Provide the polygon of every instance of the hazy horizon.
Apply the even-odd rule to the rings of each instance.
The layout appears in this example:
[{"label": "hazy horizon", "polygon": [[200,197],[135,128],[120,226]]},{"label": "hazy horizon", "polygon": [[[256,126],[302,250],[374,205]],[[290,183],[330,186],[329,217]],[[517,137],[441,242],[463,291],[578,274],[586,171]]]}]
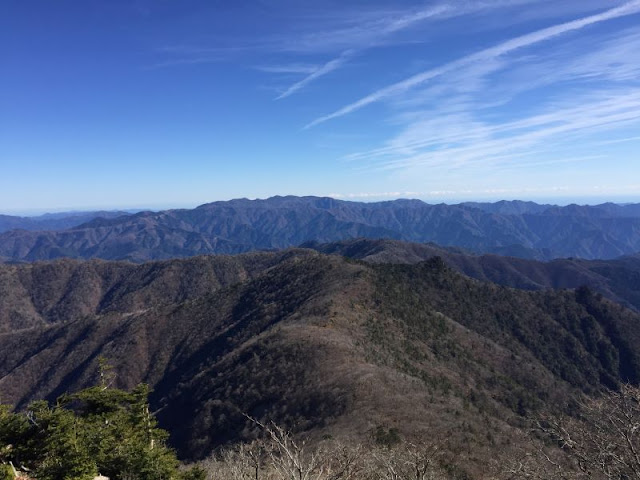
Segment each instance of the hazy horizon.
[{"label": "hazy horizon", "polygon": [[[619,205],[640,203],[640,198],[634,197],[609,197],[605,198],[593,197],[560,197],[543,199],[529,198],[467,198],[438,200],[433,198],[420,198],[407,196],[371,198],[341,198],[329,195],[306,195],[314,197],[327,197],[345,201],[372,203],[386,201],[391,201],[401,199],[420,200],[428,204],[441,204],[454,205],[467,202],[492,203],[503,201],[519,201],[558,206],[565,206],[573,204],[582,205],[598,205],[606,203],[614,203]],[[134,213],[144,211],[159,211],[177,209],[191,209],[207,203],[235,200],[246,198],[250,200],[264,200],[274,196],[261,198],[251,197],[237,197],[226,199],[213,199],[209,201],[195,204],[169,204],[128,206],[124,205],[120,206],[82,206],[54,208],[38,208],[22,210],[0,210],[0,215],[35,217],[50,214],[78,214],[99,211],[121,211],[129,213]],[[284,194],[275,196],[297,196]]]}]

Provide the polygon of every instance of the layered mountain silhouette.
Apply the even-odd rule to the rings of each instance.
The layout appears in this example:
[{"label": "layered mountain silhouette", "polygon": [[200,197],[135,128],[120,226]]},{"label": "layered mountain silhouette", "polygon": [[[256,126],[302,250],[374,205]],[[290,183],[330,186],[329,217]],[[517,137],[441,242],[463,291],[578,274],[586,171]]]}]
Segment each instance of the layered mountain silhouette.
[{"label": "layered mountain silhouette", "polygon": [[18,229],[30,231],[57,230],[62,230],[75,227],[96,218],[112,218],[129,215],[129,212],[121,211],[104,211],[72,212],[49,213],[37,216],[27,217],[4,215],[0,215],[0,233]]},{"label": "layered mountain silhouette", "polygon": [[446,436],[462,462],[484,462],[518,439],[528,414],[563,408],[579,395],[614,387],[620,382],[640,382],[640,315],[611,302],[590,289],[525,291],[476,280],[453,271],[440,256],[413,264],[363,262],[304,248],[233,256],[208,256],[133,264],[128,262],[63,260],[17,265],[0,265],[0,337],[0,389],[3,400],[23,408],[31,399],[53,398],[66,391],[73,391],[96,382],[98,358],[103,356],[115,367],[117,386],[128,388],[143,380],[154,388],[151,404],[183,458],[202,458],[218,445],[249,439],[257,429],[244,414],[263,421],[272,421],[316,437],[365,438],[378,427],[397,429],[407,439],[413,435]]},{"label": "layered mountain silhouette", "polygon": [[392,239],[461,247],[472,251],[546,260],[561,257],[599,258],[606,259],[637,253],[640,249],[640,205],[611,205],[558,207],[517,201],[488,204],[430,205],[418,200],[401,200],[373,203],[362,203],[315,197],[274,197],[264,200],[242,199],[206,204],[194,209],[145,212],[113,218],[98,218],[63,231],[37,231],[13,230],[0,234],[0,258],[11,261],[30,261],[52,259],[60,257],[118,259],[141,261],[217,253],[233,254],[256,250],[282,249],[312,241],[323,243],[359,237]]},{"label": "layered mountain silhouette", "polygon": [[528,416],[571,408],[581,395],[615,388],[622,382],[640,383],[640,205],[556,206],[522,202],[475,203],[430,205],[415,199],[363,204],[316,197],[276,197],[264,200],[237,200],[207,204],[194,209],[136,213],[103,212],[35,218],[0,217],[0,256],[6,263],[0,265],[0,400],[24,409],[31,400],[55,397],[95,383],[101,356],[114,366],[116,386],[128,388],[145,381],[154,389],[150,403],[183,459],[201,459],[218,446],[254,438],[257,427],[247,416],[266,422],[273,421],[316,438],[366,439],[381,429],[396,429],[404,438],[447,437],[447,446],[464,467],[476,468],[522,440]]},{"label": "layered mountain silhouette", "polygon": [[443,259],[448,266],[459,272],[474,278],[516,288],[530,290],[551,289],[572,289],[587,286],[614,301],[636,310],[640,310],[640,255],[634,255],[609,260],[557,259],[547,262],[488,254],[484,255],[473,255],[455,248],[445,248],[432,244],[417,244],[390,240],[354,239],[326,244],[309,243],[304,245],[323,253],[339,255],[374,263],[415,264],[437,256]]}]

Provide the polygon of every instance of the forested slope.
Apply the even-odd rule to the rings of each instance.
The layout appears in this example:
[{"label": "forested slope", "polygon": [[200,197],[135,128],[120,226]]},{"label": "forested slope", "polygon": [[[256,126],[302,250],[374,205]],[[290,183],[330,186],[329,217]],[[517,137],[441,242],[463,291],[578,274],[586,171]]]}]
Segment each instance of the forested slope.
[{"label": "forested slope", "polygon": [[[252,438],[257,428],[243,414],[265,421],[273,421],[317,437],[366,438],[379,427],[397,429],[406,439],[426,434],[451,436],[451,446],[466,464],[480,464],[518,438],[528,414],[565,409],[580,391],[589,394],[639,379],[639,316],[584,288],[577,291],[523,291],[474,280],[454,272],[440,258],[412,265],[368,264],[306,250],[217,258],[202,257],[137,265],[107,262],[62,261],[3,267],[3,297],[23,300],[3,303],[0,361],[2,400],[23,407],[34,398],[50,398],[94,383],[99,356],[113,363],[118,386],[129,388],[144,380],[152,386],[151,405],[183,458],[200,458],[217,445]],[[32,307],[28,329],[7,320],[26,304]],[[215,274],[218,262],[238,268],[235,275]],[[53,285],[27,281],[37,272],[46,272]],[[94,292],[92,302],[84,301],[87,291]]]}]

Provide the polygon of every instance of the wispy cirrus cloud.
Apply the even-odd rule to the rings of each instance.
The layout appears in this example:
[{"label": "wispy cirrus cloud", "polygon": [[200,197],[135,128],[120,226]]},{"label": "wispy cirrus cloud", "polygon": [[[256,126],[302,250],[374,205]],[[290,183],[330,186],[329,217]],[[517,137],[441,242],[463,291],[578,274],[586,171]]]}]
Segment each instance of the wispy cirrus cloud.
[{"label": "wispy cirrus cloud", "polygon": [[[215,46],[177,45],[161,48],[157,52],[168,58],[156,63],[152,67],[169,67],[234,61],[251,62],[252,56],[271,57],[274,61],[273,65],[262,62],[254,69],[276,75],[303,74],[302,78],[287,86],[278,88],[281,92],[275,99],[284,99],[302,90],[312,83],[347,65],[354,56],[376,47],[426,41],[430,38],[429,29],[421,28],[429,22],[433,24],[465,16],[484,15],[501,10],[508,11],[508,21],[515,22],[561,15],[568,12],[592,10],[605,0],[586,0],[559,5],[553,0],[493,0],[489,1],[441,0],[441,3],[429,3],[400,7],[397,3],[373,2],[369,5],[351,6],[347,3],[340,9],[322,8],[322,4],[315,6],[304,5],[288,6],[281,14],[288,18],[283,32],[258,35],[251,33],[241,33],[231,42],[225,37],[224,44]],[[474,28],[495,28],[486,26],[483,21],[477,21]],[[535,9],[518,9],[530,5],[535,5]],[[283,56],[292,58],[282,61]],[[325,58],[317,60],[320,55]]]},{"label": "wispy cirrus cloud", "polygon": [[[377,46],[404,43],[407,39],[390,37],[408,31],[416,32],[417,42],[433,39],[425,26],[465,16],[473,16],[477,21],[466,26],[466,30],[481,30],[496,29],[518,23],[585,13],[623,2],[623,0],[582,0],[578,2],[564,2],[560,4],[555,0],[440,0],[440,2],[413,2],[407,3],[391,1],[381,3],[372,1],[354,8],[349,2],[343,2],[340,9],[332,9],[329,14],[326,9],[315,10],[307,18],[291,18],[301,25],[298,30],[288,32],[266,39],[264,44],[283,53],[314,55],[323,54],[336,54],[349,49],[367,49]],[[497,23],[487,22],[488,16],[498,12],[507,12]]]},{"label": "wispy cirrus cloud", "polygon": [[[336,57],[323,64],[303,78],[285,89],[283,93],[277,96],[276,101],[290,96],[316,80],[340,68],[359,52],[377,46],[389,36],[395,33],[413,26],[418,23],[428,19],[450,14],[453,9],[448,5],[438,5],[395,17],[381,19],[340,32],[339,36],[345,44],[351,44],[351,47],[343,51]],[[336,41],[335,32],[331,39],[332,43]]]},{"label": "wispy cirrus cloud", "polygon": [[244,45],[212,47],[206,47],[183,45],[177,46],[164,46],[157,51],[167,58],[150,66],[153,68],[159,68],[216,63],[226,61],[233,57],[243,55],[254,50],[255,46],[249,45]]},{"label": "wispy cirrus cloud", "polygon": [[[640,142],[637,132],[640,128],[640,32],[632,27],[596,36],[582,36],[555,46],[554,50],[493,59],[489,62],[471,64],[393,99],[391,106],[397,111],[389,120],[390,126],[401,126],[401,131],[385,142],[383,146],[344,157],[365,170],[373,169],[395,172],[439,171],[444,172],[474,168],[486,174],[507,169],[531,169],[583,162],[597,163],[610,154],[611,149]],[[514,101],[519,101],[520,105],[514,109]]]},{"label": "wispy cirrus cloud", "polygon": [[[253,32],[246,32],[237,36],[230,41],[229,37],[209,40],[203,45],[193,44],[177,44],[158,48],[156,52],[168,58],[160,62],[155,66],[167,66],[206,63],[214,63],[256,54],[263,56],[292,56],[296,58],[331,54],[334,58],[323,62],[313,62],[314,68],[295,72],[286,68],[282,70],[288,63],[261,64],[256,69],[270,73],[300,73],[310,75],[319,70],[328,70],[352,51],[360,51],[388,42],[390,35],[408,28],[426,19],[452,9],[449,5],[440,5],[406,9],[390,8],[383,8],[379,5],[355,8],[347,6],[337,11],[322,9],[320,4],[318,11],[307,5],[298,5],[280,12],[286,19],[287,28],[282,32],[257,35]],[[307,62],[292,61],[289,65],[296,66]],[[535,0],[515,0],[521,2],[529,2]]]},{"label": "wispy cirrus cloud", "polygon": [[252,67],[257,70],[269,73],[286,74],[311,74],[319,68],[316,64],[300,63],[292,63],[290,64],[260,65]]},{"label": "wispy cirrus cloud", "polygon": [[[490,188],[478,189],[474,188],[460,189],[441,189],[417,191],[405,191],[351,192],[345,193],[337,192],[321,195],[339,199],[353,200],[351,199],[380,200],[392,198],[422,198],[428,201],[433,200],[440,201],[444,198],[449,198],[461,200],[467,197],[478,199],[478,197],[510,196],[555,195],[561,194],[568,195],[573,193],[586,194],[602,193],[603,190],[614,190],[600,186],[591,186],[583,188],[578,191],[573,191],[571,187],[564,185],[549,185],[544,187],[514,188]],[[640,192],[640,185],[624,185],[624,193]]]},{"label": "wispy cirrus cloud", "polygon": [[[518,158],[533,158],[539,164],[541,158],[552,157],[557,160],[545,160],[545,164],[568,161],[562,155],[562,147],[568,142],[626,124],[640,124],[640,89],[622,92],[605,99],[581,97],[574,99],[574,105],[563,108],[553,105],[545,112],[514,121],[490,124],[474,119],[466,113],[428,119],[410,124],[403,132],[389,141],[386,147],[349,156],[351,160],[367,161],[367,169],[374,165],[383,170],[413,170],[417,168],[444,168],[449,170],[477,165],[494,169],[503,166],[511,168],[515,165],[533,166],[534,162],[516,162]],[[592,153],[580,158],[591,158]]]},{"label": "wispy cirrus cloud", "polygon": [[365,22],[360,21],[357,26],[349,27],[323,34],[314,33],[306,40],[297,40],[291,48],[297,50],[320,48],[326,49],[331,45],[343,45],[349,47],[338,55],[322,65],[305,77],[284,90],[276,99],[282,99],[290,96],[309,84],[347,64],[350,59],[360,52],[389,43],[394,43],[390,39],[393,35],[416,26],[427,21],[443,21],[474,14],[486,13],[499,9],[512,8],[534,2],[536,0],[518,0],[485,2],[481,1],[471,3],[451,0],[447,3],[416,9],[409,12],[391,12]]},{"label": "wispy cirrus cloud", "polygon": [[355,9],[346,7],[334,15],[327,16],[325,11],[315,12],[316,22],[303,21],[299,31],[291,31],[273,37],[267,40],[271,48],[283,53],[298,55],[338,55],[347,50],[365,50],[376,46],[392,44],[398,41],[389,36],[419,25],[422,21],[444,18],[462,10],[455,5],[458,0],[448,0],[448,2],[434,5],[421,5],[408,8],[390,7],[382,8],[378,5],[366,6]]},{"label": "wispy cirrus cloud", "polygon": [[338,57],[333,59],[310,72],[306,77],[290,86],[282,93],[276,97],[276,100],[285,98],[293,94],[315,80],[339,68],[351,58],[355,54],[355,50],[347,50]]},{"label": "wispy cirrus cloud", "polygon": [[[475,151],[477,157],[486,158],[484,147],[500,147],[498,151],[515,150],[523,140],[528,140],[527,145],[554,135],[574,133],[584,129],[607,126],[613,123],[640,120],[640,88],[615,93],[608,90],[576,96],[565,102],[557,101],[547,106],[545,111],[506,122],[487,121],[477,118],[477,105],[467,101],[465,107],[451,108],[448,101],[436,109],[411,117],[403,131],[388,141],[386,146],[346,156],[346,160],[353,160],[406,157],[402,162],[407,166],[418,157],[412,157],[420,152],[425,154],[420,158],[432,158],[456,156],[462,151]],[[640,136],[625,137],[624,141],[635,141]]]},{"label": "wispy cirrus cloud", "polygon": [[615,139],[596,142],[596,145],[600,146],[603,145],[610,145],[631,142],[640,142],[640,136],[630,136],[632,137],[617,138]]},{"label": "wispy cirrus cloud", "polygon": [[614,19],[640,13],[640,0],[634,0],[600,13],[549,27],[505,41],[499,44],[418,74],[378,90],[327,115],[319,117],[307,124],[304,128],[309,128],[325,122],[351,113],[372,104],[422,85],[429,81],[463,68],[478,62],[492,60],[516,51],[592,25]]}]

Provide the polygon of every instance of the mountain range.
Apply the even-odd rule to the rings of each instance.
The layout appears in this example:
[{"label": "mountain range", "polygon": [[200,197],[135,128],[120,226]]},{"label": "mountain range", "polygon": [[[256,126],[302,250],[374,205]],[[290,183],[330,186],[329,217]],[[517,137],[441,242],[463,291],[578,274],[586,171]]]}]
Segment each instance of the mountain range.
[{"label": "mountain range", "polygon": [[[527,416],[543,411],[562,411],[582,393],[591,394],[624,382],[640,382],[640,315],[608,300],[586,287],[570,290],[521,290],[472,279],[451,269],[440,256],[411,264],[364,261],[307,249],[290,249],[277,252],[257,252],[233,256],[205,256],[135,264],[121,261],[73,260],[0,265],[0,338],[0,388],[2,400],[23,409],[32,399],[51,398],[95,383],[101,356],[114,366],[117,387],[130,388],[141,380],[152,385],[151,405],[184,459],[203,458],[219,445],[251,439],[256,428],[245,414],[264,422],[273,421],[316,438],[364,439],[377,429],[395,429],[406,439],[422,435],[445,438],[461,464],[474,469],[515,445],[522,438]],[[322,247],[340,251],[342,245]],[[385,248],[392,255],[400,247]]]},{"label": "mountain range", "polygon": [[42,231],[45,230],[62,230],[75,227],[87,222],[96,218],[112,218],[129,215],[131,212],[123,211],[69,211],[71,212],[48,213],[36,216],[25,217],[5,215],[0,215],[0,233],[12,230]]},{"label": "mountain range", "polygon": [[312,241],[324,243],[360,237],[392,239],[459,247],[477,253],[490,253],[543,260],[565,257],[609,259],[640,252],[640,204],[620,205],[610,203],[594,206],[571,205],[562,207],[524,202],[470,203],[454,205],[430,205],[418,200],[400,200],[372,203],[347,202],[330,198],[289,196],[257,200],[242,199],[211,203],[189,210],[171,210],[104,217],[100,216],[63,230],[26,231],[13,229],[0,234],[0,259],[7,261],[33,261],[65,257],[141,261],[207,254],[234,254],[257,250],[283,249]]},{"label": "mountain range", "polygon": [[[522,202],[473,203],[433,206],[414,199],[365,204],[317,197],[276,197],[265,200],[237,200],[207,204],[194,209],[156,212],[92,212],[81,215],[42,217],[33,224],[0,233],[0,325],[0,401],[24,409],[33,399],[49,399],[96,384],[101,358],[113,366],[116,386],[128,389],[143,381],[152,386],[151,406],[183,459],[202,459],[220,446],[251,440],[259,432],[249,416],[263,423],[271,421],[316,440],[330,437],[348,441],[370,439],[375,432],[395,432],[405,439],[440,438],[468,479],[524,443],[530,418],[544,413],[572,412],[582,396],[616,388],[623,382],[640,384],[640,254],[640,205],[556,206]],[[0,225],[18,225],[12,218],[1,217]]]},{"label": "mountain range", "polygon": [[481,255],[473,255],[455,248],[446,248],[431,244],[416,244],[393,240],[375,239],[354,239],[326,244],[311,242],[303,245],[323,253],[338,255],[373,263],[414,264],[438,256],[450,267],[459,272],[475,279],[526,290],[561,289],[575,289],[585,285],[602,294],[611,300],[633,309],[640,311],[640,255],[626,256],[608,260],[556,259],[548,262],[489,254]]}]

